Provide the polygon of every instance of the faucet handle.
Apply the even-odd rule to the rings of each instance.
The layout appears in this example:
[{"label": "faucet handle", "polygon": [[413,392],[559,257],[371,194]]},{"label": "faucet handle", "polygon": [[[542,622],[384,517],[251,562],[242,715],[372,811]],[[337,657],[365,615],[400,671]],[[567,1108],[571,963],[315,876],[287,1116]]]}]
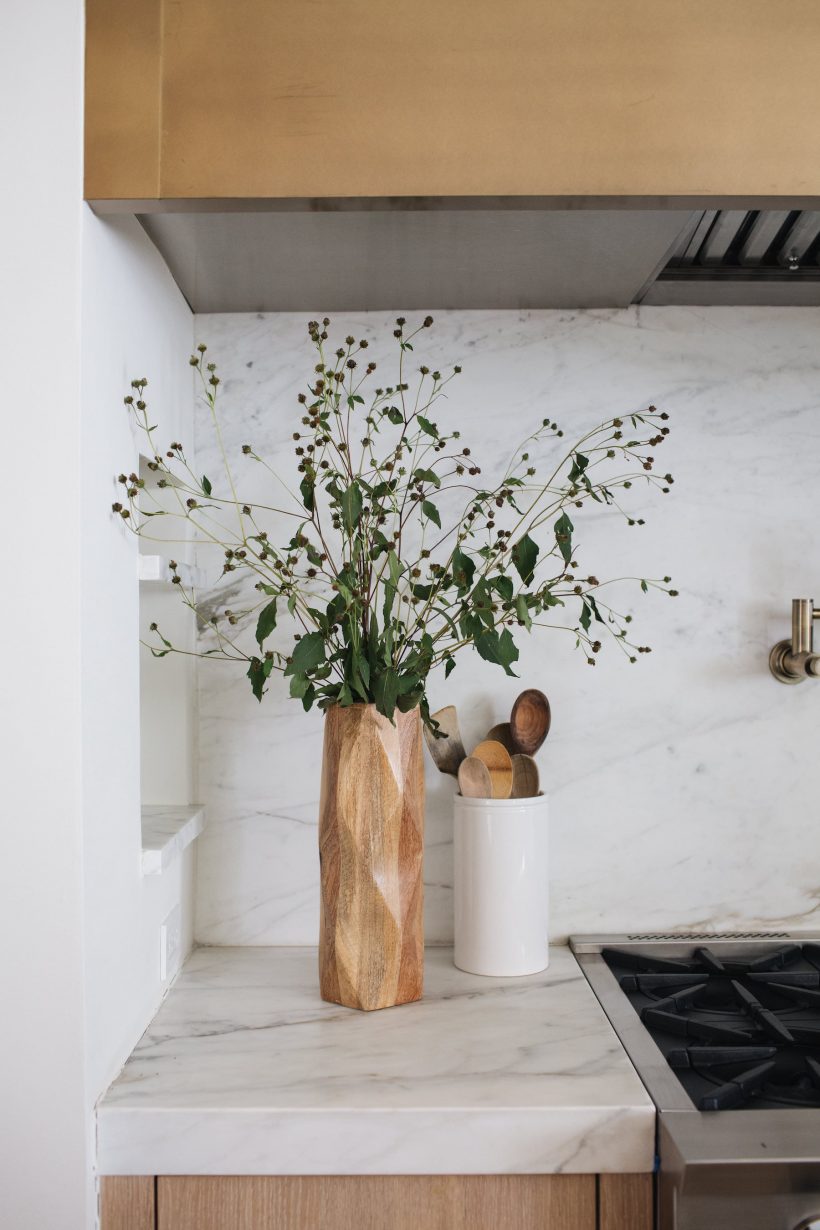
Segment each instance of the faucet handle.
[{"label": "faucet handle", "polygon": [[812,599],[798,598],[792,600],[792,631],[791,650],[793,654],[804,653],[811,653],[813,649],[813,627],[814,605]]}]

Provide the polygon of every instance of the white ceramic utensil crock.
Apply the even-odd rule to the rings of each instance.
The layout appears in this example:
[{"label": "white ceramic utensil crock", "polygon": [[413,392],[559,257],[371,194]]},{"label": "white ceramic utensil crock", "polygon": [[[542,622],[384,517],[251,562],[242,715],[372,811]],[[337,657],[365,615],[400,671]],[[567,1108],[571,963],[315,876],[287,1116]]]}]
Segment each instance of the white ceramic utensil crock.
[{"label": "white ceramic utensil crock", "polygon": [[467,972],[490,976],[520,976],[540,972],[548,967],[548,799],[544,796],[519,799],[468,798],[456,794],[454,821],[455,966]]}]

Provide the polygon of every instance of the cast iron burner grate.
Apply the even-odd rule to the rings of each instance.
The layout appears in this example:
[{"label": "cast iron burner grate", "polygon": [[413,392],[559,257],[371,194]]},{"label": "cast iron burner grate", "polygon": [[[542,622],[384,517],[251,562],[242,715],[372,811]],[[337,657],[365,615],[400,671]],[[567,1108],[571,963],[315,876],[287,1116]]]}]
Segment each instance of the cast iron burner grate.
[{"label": "cast iron burner grate", "polygon": [[741,958],[720,956],[707,947],[696,948],[690,958],[684,959],[605,948],[602,955],[697,1108],[704,1111],[746,1108],[820,1107],[820,943],[790,944],[775,949],[751,950]]}]

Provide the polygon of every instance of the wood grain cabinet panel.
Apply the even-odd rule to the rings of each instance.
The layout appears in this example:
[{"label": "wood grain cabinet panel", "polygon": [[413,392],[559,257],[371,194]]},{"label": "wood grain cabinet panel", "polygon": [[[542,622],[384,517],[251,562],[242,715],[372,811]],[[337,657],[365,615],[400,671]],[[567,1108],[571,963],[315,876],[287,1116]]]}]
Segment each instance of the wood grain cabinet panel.
[{"label": "wood grain cabinet panel", "polygon": [[623,1175],[606,1174],[599,1176],[599,1213],[598,1230],[652,1230],[654,1222],[654,1182],[652,1174]]},{"label": "wood grain cabinet panel", "polygon": [[596,1177],[589,1175],[551,1175],[481,1176],[239,1177],[159,1177],[157,1230],[596,1230]]},{"label": "wood grain cabinet panel", "polygon": [[100,1220],[101,1230],[155,1230],[156,1223],[155,1208],[156,1179],[152,1176],[117,1176],[102,1178],[100,1193]]},{"label": "wood grain cabinet panel", "polygon": [[817,70],[820,17],[818,0],[679,0],[676,4],[647,0],[505,0],[415,0],[412,9],[380,0],[172,0],[87,0],[86,197],[110,204],[129,199],[200,201],[301,198],[484,196],[589,197],[816,197],[820,191],[820,75]]}]

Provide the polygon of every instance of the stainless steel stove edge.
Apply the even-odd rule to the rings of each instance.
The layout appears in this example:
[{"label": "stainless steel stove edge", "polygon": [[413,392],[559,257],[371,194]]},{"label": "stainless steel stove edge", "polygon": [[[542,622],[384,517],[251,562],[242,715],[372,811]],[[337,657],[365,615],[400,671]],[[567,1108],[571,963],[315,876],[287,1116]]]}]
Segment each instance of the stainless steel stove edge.
[{"label": "stainless steel stove edge", "polygon": [[570,938],[571,949],[658,1111],[658,1230],[787,1230],[793,1230],[820,1216],[820,1110],[759,1112],[744,1110],[700,1112],[694,1105],[643,1024],[600,953],[608,947],[685,957],[704,945],[729,955],[730,951],[820,940],[817,930],[802,932],[757,932],[657,934],[605,934]]},{"label": "stainless steel stove edge", "polygon": [[589,953],[600,953],[603,948],[613,947],[640,952],[646,951],[656,955],[677,954],[702,946],[715,946],[725,952],[732,946],[760,945],[764,947],[769,944],[779,946],[790,942],[801,943],[820,941],[820,931],[815,929],[803,931],[770,930],[766,931],[750,929],[721,932],[667,932],[601,933],[569,937],[569,945],[576,956]]}]

